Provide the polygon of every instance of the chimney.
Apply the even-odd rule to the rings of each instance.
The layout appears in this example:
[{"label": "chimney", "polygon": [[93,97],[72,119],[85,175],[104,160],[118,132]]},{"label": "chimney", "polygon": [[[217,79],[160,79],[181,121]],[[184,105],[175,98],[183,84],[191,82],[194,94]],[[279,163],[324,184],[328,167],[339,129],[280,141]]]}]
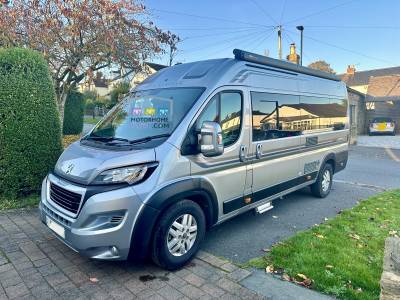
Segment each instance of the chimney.
[{"label": "chimney", "polygon": [[346,73],[349,75],[354,75],[356,71],[355,66],[353,65],[348,65]]},{"label": "chimney", "polygon": [[299,62],[299,57],[300,59],[299,55],[297,55],[296,51],[296,47],[295,43],[291,43],[293,44],[290,44],[290,53],[291,54],[287,55],[287,60],[293,63],[294,63],[298,64]]}]

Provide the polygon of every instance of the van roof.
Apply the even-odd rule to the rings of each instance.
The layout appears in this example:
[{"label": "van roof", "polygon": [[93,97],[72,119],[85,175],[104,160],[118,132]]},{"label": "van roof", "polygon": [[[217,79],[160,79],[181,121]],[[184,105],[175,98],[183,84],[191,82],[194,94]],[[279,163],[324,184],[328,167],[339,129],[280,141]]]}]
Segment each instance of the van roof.
[{"label": "van roof", "polygon": [[150,76],[134,89],[141,90],[160,88],[185,87],[205,87],[211,90],[221,86],[248,86],[276,90],[277,92],[281,91],[311,93],[316,94],[323,94],[341,97],[346,95],[345,85],[335,75],[259,55],[241,50],[234,49],[235,58],[231,58],[213,59],[189,63],[180,64],[165,68]]}]

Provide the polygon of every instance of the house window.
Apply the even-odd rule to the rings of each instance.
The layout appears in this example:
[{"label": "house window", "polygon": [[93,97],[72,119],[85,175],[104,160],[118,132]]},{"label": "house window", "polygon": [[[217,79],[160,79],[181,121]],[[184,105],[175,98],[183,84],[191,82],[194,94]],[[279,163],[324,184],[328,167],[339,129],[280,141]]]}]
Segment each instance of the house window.
[{"label": "house window", "polygon": [[375,102],[366,102],[366,110],[375,110]]}]

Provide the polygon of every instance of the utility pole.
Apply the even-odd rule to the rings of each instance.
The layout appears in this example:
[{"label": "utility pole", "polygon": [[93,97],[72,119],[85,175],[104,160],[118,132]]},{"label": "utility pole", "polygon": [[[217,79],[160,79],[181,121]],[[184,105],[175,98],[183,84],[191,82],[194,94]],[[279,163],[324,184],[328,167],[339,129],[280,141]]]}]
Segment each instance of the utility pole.
[{"label": "utility pole", "polygon": [[278,28],[278,56],[281,61],[282,58],[282,26],[280,25],[276,28]]},{"label": "utility pole", "polygon": [[302,66],[303,50],[303,35],[304,27],[302,26],[297,26],[296,28],[300,31],[301,37],[300,52],[300,65]]}]

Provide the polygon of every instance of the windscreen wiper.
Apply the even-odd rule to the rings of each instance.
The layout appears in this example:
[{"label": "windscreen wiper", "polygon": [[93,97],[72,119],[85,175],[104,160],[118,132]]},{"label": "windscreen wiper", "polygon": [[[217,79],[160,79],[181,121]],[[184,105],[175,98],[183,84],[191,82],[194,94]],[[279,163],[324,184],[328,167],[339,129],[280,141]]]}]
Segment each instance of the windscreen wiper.
[{"label": "windscreen wiper", "polygon": [[171,134],[161,134],[159,135],[149,136],[135,140],[130,141],[129,143],[132,144],[144,143],[154,139],[162,138],[171,136],[169,135]]},{"label": "windscreen wiper", "polygon": [[85,137],[85,140],[95,140],[107,142],[119,141],[128,142],[129,144],[130,140],[123,138],[113,137],[107,136],[101,137],[103,136],[95,136],[92,135]]}]

